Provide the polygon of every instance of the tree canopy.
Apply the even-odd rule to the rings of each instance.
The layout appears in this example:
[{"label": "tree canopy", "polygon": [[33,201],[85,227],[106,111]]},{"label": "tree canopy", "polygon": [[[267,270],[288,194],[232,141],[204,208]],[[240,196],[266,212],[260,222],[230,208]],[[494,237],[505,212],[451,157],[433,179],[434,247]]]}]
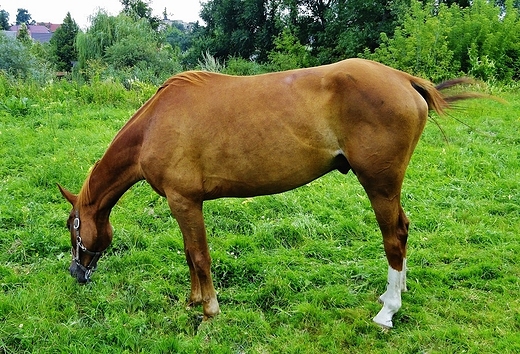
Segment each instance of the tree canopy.
[{"label": "tree canopy", "polygon": [[32,17],[29,13],[27,9],[19,8],[18,8],[17,12],[16,21],[16,25],[27,24],[33,24]]},{"label": "tree canopy", "polygon": [[57,71],[71,71],[74,62],[77,61],[77,52],[74,45],[75,39],[79,31],[79,27],[75,21],[71,17],[70,12],[68,12],[61,25],[55,32],[50,43],[54,56],[53,61],[56,65]]},{"label": "tree canopy", "polygon": [[[390,1],[336,0],[209,0],[203,3],[200,15],[204,22],[187,24],[180,21],[169,21],[164,10],[164,21],[152,16],[149,0],[120,0],[123,8],[118,16],[110,16],[102,10],[91,17],[91,27],[82,32],[68,15],[50,43],[50,51],[44,46],[39,47],[31,41],[26,42],[38,56],[52,55],[49,59],[59,71],[70,70],[71,61],[78,61],[77,71],[87,80],[104,77],[127,81],[134,78],[157,82],[178,71],[203,67],[224,72],[246,74],[326,64],[350,57],[366,57],[435,81],[461,75],[470,75],[487,80],[518,80],[520,76],[520,0],[458,0],[394,0]],[[26,23],[32,19],[27,10],[19,9],[17,20]]]},{"label": "tree canopy", "polygon": [[9,30],[10,27],[9,22],[9,13],[5,10],[1,9],[3,10],[0,10],[0,29],[3,30]]}]

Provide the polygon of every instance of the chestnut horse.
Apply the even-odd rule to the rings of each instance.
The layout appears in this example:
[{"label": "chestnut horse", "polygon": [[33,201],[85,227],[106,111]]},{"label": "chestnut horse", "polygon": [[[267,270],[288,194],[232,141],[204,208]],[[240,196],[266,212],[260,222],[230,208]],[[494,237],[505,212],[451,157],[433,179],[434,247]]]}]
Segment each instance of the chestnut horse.
[{"label": "chestnut horse", "polygon": [[[145,179],[157,193],[166,197],[170,208],[182,231],[185,253],[191,277],[190,305],[202,304],[205,319],[212,317],[220,312],[210,272],[210,257],[202,211],[203,201],[223,197],[247,197],[279,193],[301,186],[333,170],[346,174],[351,169],[368,195],[383,237],[385,251],[389,266],[387,290],[380,298],[383,307],[373,320],[384,327],[392,327],[392,317],[401,306],[401,292],[406,290],[406,247],[409,222],[400,204],[401,187],[407,166],[427,120],[429,109],[442,113],[457,96],[443,97],[430,82],[375,62],[359,59],[349,59],[332,65],[245,77],[238,77],[206,72],[187,72],[171,77],[158,90],[133,116],[115,137],[102,158],[93,168],[77,196],[60,186],[61,194],[73,205],[68,221],[72,245],[71,275],[81,283],[88,282],[102,253],[111,243],[113,232],[109,220],[111,210],[120,197],[137,181]],[[463,80],[454,80],[441,87],[451,86]]]}]

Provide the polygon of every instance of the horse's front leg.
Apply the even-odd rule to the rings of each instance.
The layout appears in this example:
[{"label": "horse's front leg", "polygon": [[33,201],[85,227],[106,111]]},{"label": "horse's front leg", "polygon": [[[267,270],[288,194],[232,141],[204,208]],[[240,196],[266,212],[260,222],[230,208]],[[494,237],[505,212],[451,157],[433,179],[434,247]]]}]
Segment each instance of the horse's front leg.
[{"label": "horse's front leg", "polygon": [[185,254],[190,271],[191,291],[188,305],[193,306],[198,304],[202,304],[205,319],[212,317],[220,313],[219,306],[210,271],[211,260],[206,235],[202,211],[202,202],[195,202],[177,195],[168,195],[168,200],[171,210],[177,221],[183,234]]}]

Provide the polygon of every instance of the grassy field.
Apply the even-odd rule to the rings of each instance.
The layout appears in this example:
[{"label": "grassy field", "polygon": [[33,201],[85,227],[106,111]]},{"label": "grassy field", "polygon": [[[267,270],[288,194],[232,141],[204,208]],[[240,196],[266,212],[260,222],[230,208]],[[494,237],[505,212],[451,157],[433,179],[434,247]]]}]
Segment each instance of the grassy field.
[{"label": "grassy field", "polygon": [[77,193],[92,164],[99,159],[114,135],[153,90],[144,86],[128,92],[116,86],[80,87],[62,82],[40,90],[31,87],[12,89],[0,83],[0,318],[0,353],[330,353],[520,353],[520,93],[517,88],[498,92],[509,104],[486,100],[466,102],[450,114],[472,126],[473,130],[449,117],[436,118],[449,139],[448,143],[434,122],[429,123],[412,159],[403,188],[403,205],[411,221],[408,261],[408,292],[403,295],[403,307],[394,318],[395,329],[386,332],[371,322],[380,307],[376,299],[385,290],[387,265],[380,236],[370,204],[355,176],[332,173],[295,191],[273,196],[244,199],[225,199],[205,203],[205,214],[213,260],[212,270],[223,314],[210,321],[201,322],[201,308],[186,310],[189,281],[180,232],[165,202],[144,183],[137,183],[114,208],[111,219],[115,230],[114,242],[100,261],[92,283],[81,287],[69,276],[70,240],[65,224],[70,205],[58,194],[57,182]]}]

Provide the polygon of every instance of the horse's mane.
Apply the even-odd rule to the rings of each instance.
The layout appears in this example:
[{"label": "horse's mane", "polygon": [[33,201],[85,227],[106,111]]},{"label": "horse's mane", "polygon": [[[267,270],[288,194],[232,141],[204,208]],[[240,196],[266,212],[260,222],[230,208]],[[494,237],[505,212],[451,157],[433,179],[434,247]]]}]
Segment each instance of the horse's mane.
[{"label": "horse's mane", "polygon": [[201,71],[187,71],[189,72],[184,72],[173,76],[166,80],[163,84],[158,90],[159,91],[164,88],[168,86],[177,86],[194,85],[198,85],[202,84],[211,76],[211,72]]},{"label": "horse's mane", "polygon": [[91,203],[90,182],[90,181],[92,174],[97,167],[99,163],[99,161],[97,161],[94,165],[85,181],[78,195],[77,204],[80,205],[88,205]]}]

